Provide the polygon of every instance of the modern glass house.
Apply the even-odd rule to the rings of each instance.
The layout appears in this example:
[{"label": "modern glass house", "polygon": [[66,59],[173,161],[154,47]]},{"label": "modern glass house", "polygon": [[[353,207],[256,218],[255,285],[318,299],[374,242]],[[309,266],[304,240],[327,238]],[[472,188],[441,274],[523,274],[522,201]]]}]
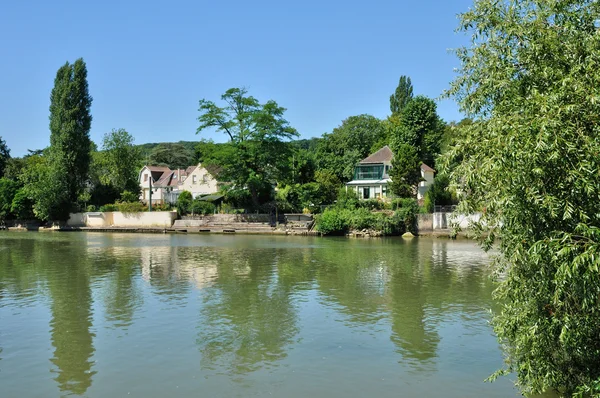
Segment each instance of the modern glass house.
[{"label": "modern glass house", "polygon": [[[346,184],[346,190],[351,189],[356,191],[360,199],[384,199],[392,196],[388,192],[388,184],[391,180],[389,176],[389,172],[392,166],[393,153],[388,146],[384,147],[361,161],[355,168],[353,180]],[[422,163],[421,168],[421,173],[423,180],[419,185],[416,193],[417,199],[423,199],[425,193],[428,188],[433,182],[434,174],[434,169]]]}]

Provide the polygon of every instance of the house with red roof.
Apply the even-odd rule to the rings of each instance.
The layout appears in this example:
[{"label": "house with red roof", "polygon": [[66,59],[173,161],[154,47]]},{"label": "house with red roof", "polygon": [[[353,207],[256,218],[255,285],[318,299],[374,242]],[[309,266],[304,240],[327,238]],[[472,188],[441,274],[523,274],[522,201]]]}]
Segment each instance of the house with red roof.
[{"label": "house with red roof", "polygon": [[[355,191],[360,199],[384,199],[389,198],[393,195],[388,190],[388,185],[391,181],[389,173],[392,167],[392,162],[394,155],[389,146],[385,146],[361,161],[355,168],[353,180],[346,184],[346,190],[350,189]],[[423,163],[421,166],[421,173],[423,180],[418,185],[416,195],[418,200],[423,199],[426,191],[433,182],[435,170]]]}]

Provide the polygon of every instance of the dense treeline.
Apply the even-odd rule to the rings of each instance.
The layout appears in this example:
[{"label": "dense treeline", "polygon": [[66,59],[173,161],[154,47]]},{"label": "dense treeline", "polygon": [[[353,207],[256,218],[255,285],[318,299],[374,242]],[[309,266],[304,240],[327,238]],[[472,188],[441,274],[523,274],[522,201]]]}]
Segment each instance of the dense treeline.
[{"label": "dense treeline", "polygon": [[[64,220],[74,211],[118,209],[144,210],[138,202],[139,192],[138,172],[144,164],[177,168],[185,168],[200,162],[210,168],[220,182],[227,207],[249,211],[320,212],[326,207],[337,203],[344,184],[353,178],[354,168],[359,161],[386,145],[390,146],[395,153],[392,192],[399,197],[414,197],[414,190],[420,179],[419,163],[424,162],[433,167],[440,152],[456,135],[457,124],[446,125],[437,114],[435,101],[423,96],[414,96],[410,77],[402,76],[396,89],[390,98],[390,116],[383,120],[367,114],[349,116],[330,132],[310,139],[299,139],[296,131],[285,118],[285,109],[272,100],[262,103],[243,88],[231,88],[222,97],[223,107],[210,100],[200,100],[199,132],[210,129],[223,133],[227,141],[222,144],[207,140],[135,145],[132,135],[123,129],[115,129],[105,134],[99,147],[90,140],[92,98],[88,91],[86,66],[82,58],[71,64],[67,63],[58,70],[51,95],[50,114],[50,146],[42,150],[31,150],[22,158],[11,158],[6,142],[0,141],[0,219],[38,219],[44,221]],[[438,197],[426,200],[424,208],[431,210],[430,203],[443,204],[452,200],[442,183],[437,189]],[[177,208],[206,213],[208,207],[205,203],[183,204]]]}]

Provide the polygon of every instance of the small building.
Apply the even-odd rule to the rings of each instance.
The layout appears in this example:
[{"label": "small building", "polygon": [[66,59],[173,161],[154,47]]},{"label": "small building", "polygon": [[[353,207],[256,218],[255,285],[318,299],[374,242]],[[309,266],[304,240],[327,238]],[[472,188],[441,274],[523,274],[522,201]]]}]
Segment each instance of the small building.
[{"label": "small building", "polygon": [[200,163],[198,166],[191,166],[185,169],[180,169],[172,170],[168,167],[154,166],[144,166],[139,173],[140,199],[143,203],[148,203],[150,196],[150,189],[152,189],[152,203],[175,203],[180,193],[186,190],[192,193],[193,198],[218,192],[217,182],[214,178]]},{"label": "small building", "polygon": [[[392,167],[391,163],[394,155],[389,146],[384,147],[361,161],[355,168],[353,180],[346,184],[346,190],[351,189],[355,191],[360,199],[385,199],[393,196],[388,190],[388,185],[391,181],[389,174]],[[423,178],[417,189],[416,195],[419,200],[423,199],[426,191],[433,182],[434,174],[434,170],[423,163],[421,166],[421,174]]]}]

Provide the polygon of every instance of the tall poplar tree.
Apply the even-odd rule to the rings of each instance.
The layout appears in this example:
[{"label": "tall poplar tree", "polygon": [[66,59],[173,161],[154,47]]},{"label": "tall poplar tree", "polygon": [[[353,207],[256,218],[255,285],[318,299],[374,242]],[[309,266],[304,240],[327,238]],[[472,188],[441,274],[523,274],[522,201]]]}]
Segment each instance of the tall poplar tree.
[{"label": "tall poplar tree", "polygon": [[90,111],[92,100],[88,90],[87,71],[85,63],[81,57],[72,64],[66,63],[57,72],[54,88],[51,93],[50,116],[50,152],[51,166],[66,173],[68,192],[68,198],[71,202],[75,202],[79,193],[87,180],[90,162],[91,141],[89,135],[92,119]]},{"label": "tall poplar tree", "polygon": [[67,63],[58,69],[50,98],[50,145],[48,152],[47,160],[41,163],[35,180],[25,187],[34,201],[34,210],[38,218],[45,220],[66,220],[87,180],[91,157],[90,153],[91,145],[89,134],[92,118],[90,111],[92,99],[88,91],[86,63],[80,58],[72,64]]},{"label": "tall poplar tree", "polygon": [[412,100],[413,96],[413,88],[412,83],[410,77],[402,75],[399,80],[399,83],[394,93],[390,97],[390,109],[392,113],[392,116],[396,116],[400,115],[408,103]]}]

